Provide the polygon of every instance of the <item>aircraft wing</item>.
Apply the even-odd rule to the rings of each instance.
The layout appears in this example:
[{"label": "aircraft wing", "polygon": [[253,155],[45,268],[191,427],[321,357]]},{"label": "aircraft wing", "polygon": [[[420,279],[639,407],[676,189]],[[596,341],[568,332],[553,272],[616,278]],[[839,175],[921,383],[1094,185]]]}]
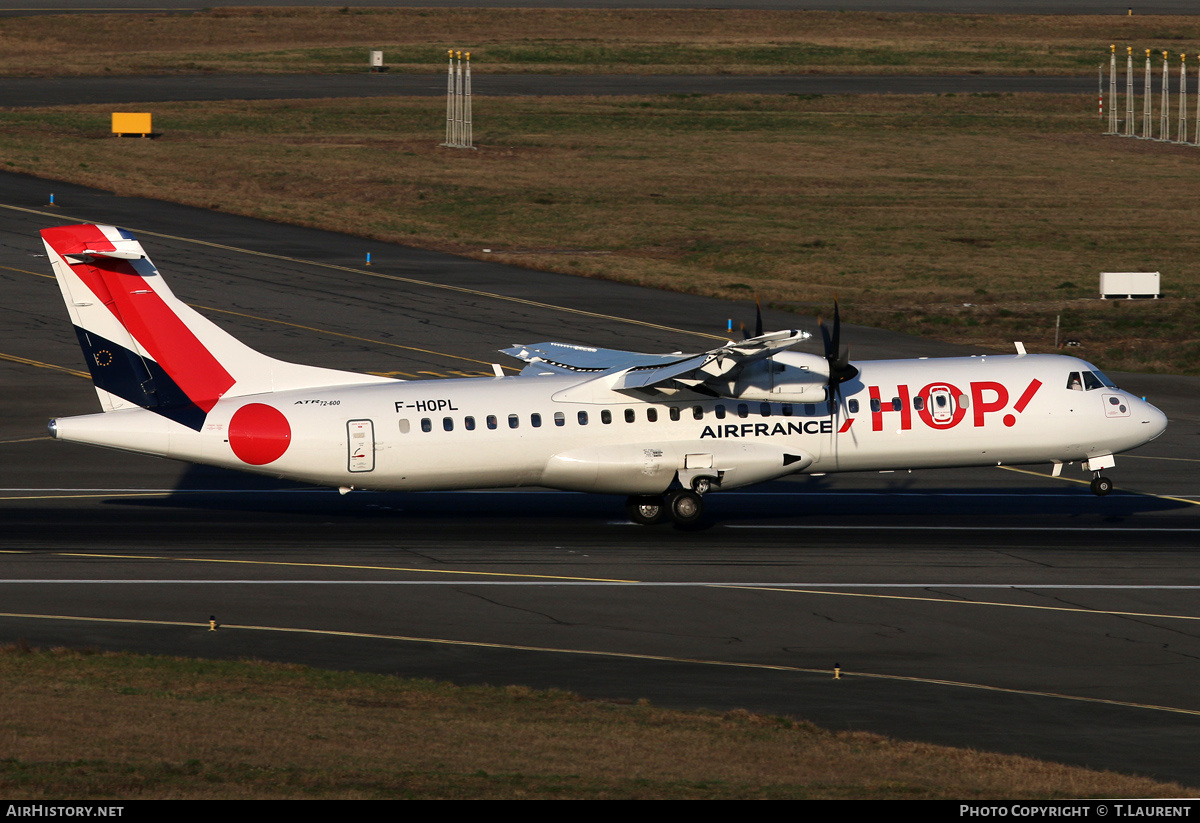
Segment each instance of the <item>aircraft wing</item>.
[{"label": "aircraft wing", "polygon": [[810,337],[809,333],[795,329],[769,333],[739,342],[731,341],[723,346],[701,353],[652,354],[593,348],[553,342],[511,347],[501,351],[529,364],[522,373],[592,374],[615,377],[611,388],[616,390],[646,388],[674,380],[692,386],[699,386],[710,380],[729,377],[748,364],[768,357]]},{"label": "aircraft wing", "polygon": [[531,365],[527,369],[532,375],[541,372],[566,373],[592,373],[599,374],[621,369],[662,366],[696,356],[678,352],[670,354],[658,355],[588,347],[556,342],[545,342],[531,345],[517,345],[500,351]]}]

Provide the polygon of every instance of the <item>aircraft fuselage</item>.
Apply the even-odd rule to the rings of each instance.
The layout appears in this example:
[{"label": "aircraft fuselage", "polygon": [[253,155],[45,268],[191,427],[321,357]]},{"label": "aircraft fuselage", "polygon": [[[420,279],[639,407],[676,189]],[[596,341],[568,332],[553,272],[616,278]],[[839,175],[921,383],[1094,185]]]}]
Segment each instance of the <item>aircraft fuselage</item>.
[{"label": "aircraft fuselage", "polygon": [[835,303],[833,333],[822,325],[824,356],[792,350],[811,334],[795,329],[763,333],[697,353],[646,354],[550,341],[503,350],[526,365],[519,376],[409,382],[279,361],[244,345],[175,296],[134,236],[119,227],[84,224],[42,230],[41,235],[104,412],[52,421],[49,430],[62,439],[349,489],[432,490],[540,485],[552,488],[628,495],[627,510],[636,523],[654,523],[666,514],[679,525],[695,524],[703,512],[702,495],[794,474],[1047,462],[1083,461],[1097,495],[1113,487],[1099,472],[1113,465],[1113,455],[1156,438],[1166,427],[1166,416],[1144,401],[1120,390],[1083,360],[1049,354],[987,357],[851,362],[840,344],[840,316]]},{"label": "aircraft fuselage", "polygon": [[[56,437],[327,485],[368,489],[457,489],[531,485],[626,494],[662,493],[689,464],[722,472],[722,489],[790,474],[1100,460],[1153,439],[1165,429],[1165,415],[1143,400],[1111,386],[1070,389],[1071,375],[1099,374],[1083,360],[1053,354],[860,362],[860,376],[842,386],[838,404],[743,401],[733,398],[649,399],[600,390],[583,399],[571,393],[585,378],[555,375],[433,380],[291,391],[219,400],[198,432],[151,411],[135,409],[56,420]],[[799,458],[783,464],[780,454]]]}]

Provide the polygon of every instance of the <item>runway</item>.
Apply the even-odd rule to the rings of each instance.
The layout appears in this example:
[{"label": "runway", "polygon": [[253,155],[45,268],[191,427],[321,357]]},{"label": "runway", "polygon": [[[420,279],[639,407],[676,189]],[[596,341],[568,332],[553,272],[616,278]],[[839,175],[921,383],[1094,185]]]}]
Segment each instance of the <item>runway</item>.
[{"label": "runway", "polygon": [[[1117,380],[1166,410],[1173,424],[1160,440],[1116,462],[1117,493],[1102,499],[1090,495],[1076,466],[1052,480],[1046,466],[805,478],[711,497],[709,528],[694,532],[630,526],[616,498],[536,491],[350,495],[49,441],[43,430],[48,417],[92,412],[98,407],[36,233],[38,228],[82,220],[112,221],[136,232],[177,293],[256,348],[295,361],[425,379],[489,371],[503,345],[549,339],[644,350],[707,349],[729,320],[753,317],[751,306],[534,272],[54,183],[57,209],[46,207],[50,183],[4,174],[0,181],[0,485],[0,640],[219,657],[253,657],[452,680],[571,689],[592,697],[795,715],[834,729],[855,729],[1149,774],[1200,786],[1200,700],[1192,685],[1200,673],[1197,448],[1197,379],[1118,374]],[[952,355],[957,349],[892,333],[847,327],[855,358]],[[768,327],[812,327],[812,320],[769,311]]]}]

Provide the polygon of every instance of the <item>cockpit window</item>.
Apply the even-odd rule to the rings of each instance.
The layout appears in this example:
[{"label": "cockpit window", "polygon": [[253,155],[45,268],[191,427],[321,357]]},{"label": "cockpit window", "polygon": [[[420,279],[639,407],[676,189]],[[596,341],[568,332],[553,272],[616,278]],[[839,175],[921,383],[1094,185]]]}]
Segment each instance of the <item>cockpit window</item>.
[{"label": "cockpit window", "polygon": [[1071,390],[1082,391],[1089,391],[1104,388],[1116,388],[1115,384],[1099,371],[1083,371],[1081,372],[1071,372],[1068,377],[1067,388]]}]

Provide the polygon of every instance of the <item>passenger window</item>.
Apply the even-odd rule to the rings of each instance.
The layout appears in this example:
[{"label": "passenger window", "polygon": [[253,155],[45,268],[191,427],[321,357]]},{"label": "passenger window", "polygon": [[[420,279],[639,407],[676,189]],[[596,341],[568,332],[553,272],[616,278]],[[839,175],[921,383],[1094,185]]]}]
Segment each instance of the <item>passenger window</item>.
[{"label": "passenger window", "polygon": [[914,398],[913,404],[915,410],[920,411],[924,409],[924,397],[918,396]]},{"label": "passenger window", "polygon": [[496,415],[489,415],[486,419],[487,428],[493,430],[497,429],[498,423]]},{"label": "passenger window", "polygon": [[671,421],[680,421],[680,411],[678,407],[670,407],[669,412],[669,416]]},{"label": "passenger window", "polygon": [[588,425],[588,413],[585,411],[578,411],[577,417],[579,425]]},{"label": "passenger window", "polygon": [[400,419],[399,422],[399,429],[400,433],[405,434],[409,433],[410,429],[410,423],[408,419]]},{"label": "passenger window", "polygon": [[519,416],[515,414],[510,414],[508,417],[508,424],[510,429],[514,429],[518,428],[519,424]]},{"label": "passenger window", "polygon": [[692,408],[693,415],[694,419],[698,420],[702,420],[704,412],[702,407],[697,405]]},{"label": "passenger window", "polygon": [[646,409],[646,414],[647,420],[652,423],[657,422],[658,413],[656,408],[652,407]]},{"label": "passenger window", "polygon": [[853,414],[857,414],[859,411],[859,401],[856,399],[852,399],[848,401],[848,411]]},{"label": "passenger window", "polygon": [[876,398],[871,398],[870,403],[870,408],[873,413],[877,413],[882,411],[882,405],[880,399]]},{"label": "passenger window", "polygon": [[454,423],[453,418],[449,417],[445,417],[443,420],[443,426],[444,430],[448,432],[453,431],[454,427]]},{"label": "passenger window", "polygon": [[892,410],[895,411],[901,411],[903,407],[902,400],[898,397],[894,397],[891,402]]},{"label": "passenger window", "polygon": [[747,418],[749,414],[748,405],[744,403],[739,403],[737,407],[737,413],[739,418]]},{"label": "passenger window", "polygon": [[760,406],[760,416],[767,417],[771,416],[771,407],[769,403],[761,403]]},{"label": "passenger window", "polygon": [[959,406],[963,409],[967,409],[969,406],[969,398],[965,395],[960,395],[958,399]]},{"label": "passenger window", "polygon": [[781,407],[781,412],[783,416],[788,417],[793,416],[793,408],[791,404],[783,404]]},{"label": "passenger window", "polygon": [[475,420],[473,416],[468,416],[464,418],[464,428],[469,431],[473,431],[476,426]]},{"label": "passenger window", "polygon": [[625,413],[625,421],[628,423],[633,423],[636,419],[636,415],[634,409],[626,409],[624,415]]},{"label": "passenger window", "polygon": [[542,422],[540,413],[531,413],[531,426],[535,428],[540,427]]},{"label": "passenger window", "polygon": [[423,432],[432,432],[432,424],[430,418],[423,418],[421,421],[421,428]]},{"label": "passenger window", "polygon": [[725,419],[726,415],[726,409],[723,404],[719,404],[715,406],[714,412],[717,419],[721,420]]},{"label": "passenger window", "polygon": [[557,427],[561,427],[565,425],[565,417],[564,413],[560,412],[555,412],[554,417],[554,422]]},{"label": "passenger window", "polygon": [[605,409],[601,411],[601,422],[604,424],[611,424],[612,420],[612,415],[610,410]]}]

